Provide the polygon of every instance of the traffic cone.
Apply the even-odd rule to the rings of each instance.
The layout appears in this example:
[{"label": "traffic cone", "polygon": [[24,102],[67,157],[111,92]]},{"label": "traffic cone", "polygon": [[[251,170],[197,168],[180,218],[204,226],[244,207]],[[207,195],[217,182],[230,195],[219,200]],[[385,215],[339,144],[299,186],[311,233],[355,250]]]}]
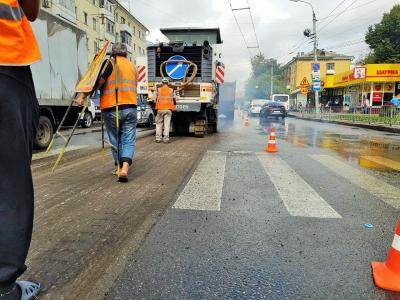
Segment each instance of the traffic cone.
[{"label": "traffic cone", "polygon": [[276,144],[276,138],[275,129],[273,126],[271,129],[271,133],[269,137],[268,145],[266,147],[265,151],[271,153],[273,153],[278,152]]},{"label": "traffic cone", "polygon": [[400,292],[400,221],[398,221],[396,230],[393,242],[389,251],[388,257],[386,262],[372,262],[372,268],[374,281],[376,285],[380,288],[387,290]]},{"label": "traffic cone", "polygon": [[244,125],[245,127],[249,127],[249,119],[247,115],[245,118]]}]

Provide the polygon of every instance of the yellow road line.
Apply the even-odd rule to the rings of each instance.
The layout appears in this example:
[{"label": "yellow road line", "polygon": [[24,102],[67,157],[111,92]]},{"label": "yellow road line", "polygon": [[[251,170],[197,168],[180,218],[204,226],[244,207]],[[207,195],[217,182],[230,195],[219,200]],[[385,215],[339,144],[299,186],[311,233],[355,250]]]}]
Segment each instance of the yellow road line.
[{"label": "yellow road line", "polygon": [[379,156],[362,156],[361,158],[372,162],[385,167],[399,171],[400,171],[400,162],[389,159]]}]

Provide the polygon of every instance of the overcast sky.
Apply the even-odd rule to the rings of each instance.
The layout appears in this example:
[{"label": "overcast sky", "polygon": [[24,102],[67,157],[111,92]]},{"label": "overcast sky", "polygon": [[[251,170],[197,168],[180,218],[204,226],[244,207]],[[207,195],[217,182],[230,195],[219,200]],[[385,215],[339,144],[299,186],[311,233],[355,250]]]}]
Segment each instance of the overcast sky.
[{"label": "overcast sky", "polygon": [[[227,81],[237,81],[241,89],[250,74],[250,57],[259,51],[255,49],[247,49],[231,12],[228,0],[171,0],[167,1],[153,0],[130,0],[133,13],[149,28],[150,32],[147,39],[153,42],[164,39],[158,28],[167,27],[219,27],[224,41],[223,51]],[[314,6],[318,21],[319,47],[354,56],[357,58],[368,52],[368,47],[363,41],[367,27],[380,21],[384,12],[388,12],[393,5],[400,3],[400,0],[309,0]],[[304,28],[312,28],[312,19],[311,8],[303,3],[286,0],[249,0],[261,52],[268,57],[277,58],[279,62],[283,64],[289,61],[298,52],[308,52],[312,50],[312,46],[303,35]],[[248,45],[253,47],[257,44],[250,18],[248,11],[236,11],[236,15]],[[233,8],[247,7],[247,0],[231,0]],[[339,7],[332,13],[330,12],[341,3]]]}]

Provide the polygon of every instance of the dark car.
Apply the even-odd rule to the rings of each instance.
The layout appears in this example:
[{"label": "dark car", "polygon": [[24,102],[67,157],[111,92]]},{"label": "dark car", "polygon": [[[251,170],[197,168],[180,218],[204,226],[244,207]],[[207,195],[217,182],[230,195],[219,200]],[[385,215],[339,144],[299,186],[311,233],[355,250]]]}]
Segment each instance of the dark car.
[{"label": "dark car", "polygon": [[284,118],[288,115],[287,114],[284,104],[280,102],[271,102],[263,106],[260,112],[260,118],[263,119],[274,117],[275,118],[280,118],[278,117]]}]

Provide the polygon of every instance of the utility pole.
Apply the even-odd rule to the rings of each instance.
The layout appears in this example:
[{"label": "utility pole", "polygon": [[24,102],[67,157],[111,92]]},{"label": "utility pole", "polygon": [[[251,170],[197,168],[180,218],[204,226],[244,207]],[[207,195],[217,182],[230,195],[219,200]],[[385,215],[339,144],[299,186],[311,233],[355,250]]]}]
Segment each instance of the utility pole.
[{"label": "utility pole", "polygon": [[272,100],[273,90],[273,85],[274,69],[273,62],[271,59],[271,86],[270,97]]},{"label": "utility pole", "polygon": [[[318,61],[317,48],[317,24],[316,26],[317,20],[315,12],[313,5],[309,2],[301,0],[290,0],[288,1],[297,2],[302,2],[310,6],[312,10],[313,18],[313,31],[312,35],[313,41],[314,63],[317,63]],[[315,90],[315,103],[316,111],[318,111],[319,103],[319,91],[317,90]],[[311,35],[305,35],[308,37]]]}]

